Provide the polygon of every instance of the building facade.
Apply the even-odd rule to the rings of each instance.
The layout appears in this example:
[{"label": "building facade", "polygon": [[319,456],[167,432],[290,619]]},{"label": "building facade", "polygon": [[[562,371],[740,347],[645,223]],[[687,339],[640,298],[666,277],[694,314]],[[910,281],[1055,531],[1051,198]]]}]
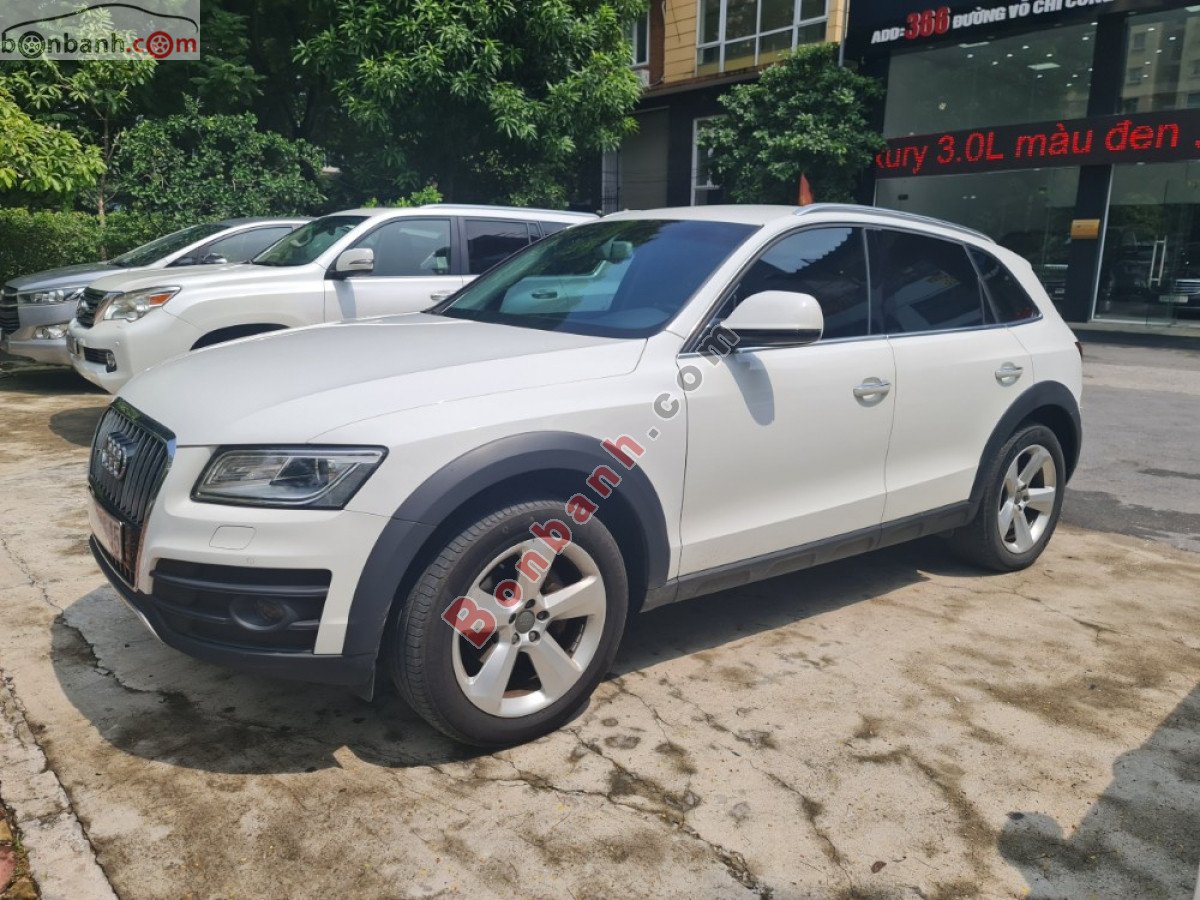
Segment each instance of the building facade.
[{"label": "building facade", "polygon": [[1162,323],[1200,316],[1200,5],[1160,0],[1035,0],[991,5],[950,0],[928,8],[918,0],[859,0],[850,9],[844,54],[848,60],[886,82],[886,97],[878,118],[889,148],[878,156],[867,196],[881,206],[941,217],[980,229],[1030,259],[1067,319]]},{"label": "building facade", "polygon": [[634,65],[646,88],[635,115],[639,129],[619,149],[603,158],[601,191],[603,211],[723,202],[723,191],[708,174],[706,155],[697,148],[696,135],[704,120],[723,112],[716,98],[732,85],[753,79],[763,67],[800,44],[841,40],[848,0],[652,0],[645,18],[629,27]]}]

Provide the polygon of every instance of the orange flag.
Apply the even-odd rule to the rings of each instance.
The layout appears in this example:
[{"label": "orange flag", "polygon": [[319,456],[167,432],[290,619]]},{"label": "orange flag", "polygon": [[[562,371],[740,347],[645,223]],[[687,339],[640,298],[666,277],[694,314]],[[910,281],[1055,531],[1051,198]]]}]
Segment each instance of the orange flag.
[{"label": "orange flag", "polygon": [[801,174],[799,182],[798,205],[805,206],[813,204],[814,200],[810,185],[805,175]]}]

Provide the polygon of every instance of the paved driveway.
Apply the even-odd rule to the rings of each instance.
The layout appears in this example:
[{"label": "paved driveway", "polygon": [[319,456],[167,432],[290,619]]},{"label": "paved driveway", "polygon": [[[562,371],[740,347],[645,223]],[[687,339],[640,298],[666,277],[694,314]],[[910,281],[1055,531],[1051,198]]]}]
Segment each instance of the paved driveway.
[{"label": "paved driveway", "polygon": [[[1020,575],[985,576],[959,565],[936,540],[892,549],[642,616],[592,703],[570,726],[533,744],[494,754],[474,754],[441,739],[392,696],[369,705],[335,689],[271,682],[210,667],[160,646],[118,602],[86,554],[83,466],[88,438],[106,399],[64,373],[29,370],[0,376],[0,706],[0,792],[16,809],[44,885],[72,897],[102,896],[108,882],[120,897],[419,897],[462,894],[577,898],[640,895],[723,897],[1191,897],[1200,857],[1200,556],[1170,545],[1177,528],[1117,535],[1066,525],[1040,564]],[[1198,474],[1194,456],[1164,461],[1154,441],[1086,459],[1078,490],[1096,493],[1106,464]],[[1178,412],[1197,409],[1200,373],[1187,367],[1182,386],[1160,401]],[[1141,396],[1123,413],[1117,395],[1099,409],[1105,416],[1150,415]],[[1120,392],[1119,374],[1088,366],[1099,389]],[[1155,508],[1153,496],[1093,501]],[[1072,520],[1104,524],[1070,498]]]}]

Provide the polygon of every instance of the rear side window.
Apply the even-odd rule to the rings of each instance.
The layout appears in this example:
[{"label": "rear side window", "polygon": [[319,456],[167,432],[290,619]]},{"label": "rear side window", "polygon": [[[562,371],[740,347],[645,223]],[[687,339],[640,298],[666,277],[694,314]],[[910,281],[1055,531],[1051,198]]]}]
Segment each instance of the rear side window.
[{"label": "rear side window", "polygon": [[567,228],[569,223],[558,221],[540,221],[539,224],[545,236],[549,236]]},{"label": "rear side window", "polygon": [[529,225],[521,221],[467,220],[465,224],[469,273],[473,275],[480,274],[529,244],[531,240]]},{"label": "rear side window", "polygon": [[1004,323],[1019,321],[1036,317],[1039,313],[1034,301],[1006,267],[991,255],[977,248],[971,247],[969,252],[979,272],[988,302],[991,322]]},{"label": "rear side window", "polygon": [[911,233],[880,230],[875,239],[876,253],[872,268],[881,281],[883,324],[887,334],[917,333],[980,326],[984,324],[982,293],[978,277],[963,244]]},{"label": "rear side window", "polygon": [[866,257],[861,229],[831,227],[808,229],[785,237],[770,248],[756,261],[743,278],[735,294],[735,301],[723,315],[728,315],[736,303],[757,292],[768,290],[778,290],[809,294],[820,303],[825,320],[824,339],[866,336],[869,332],[870,310]]}]

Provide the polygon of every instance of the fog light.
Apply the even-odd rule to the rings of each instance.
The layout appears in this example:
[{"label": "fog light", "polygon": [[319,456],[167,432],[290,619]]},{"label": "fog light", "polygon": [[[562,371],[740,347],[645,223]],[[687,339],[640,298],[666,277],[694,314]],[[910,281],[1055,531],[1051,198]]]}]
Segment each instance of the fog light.
[{"label": "fog light", "polygon": [[112,351],[105,351],[105,359],[106,371],[110,373],[117,371],[117,364],[115,356]]},{"label": "fog light", "polygon": [[243,597],[238,598],[231,603],[230,610],[232,616],[242,627],[255,631],[278,631],[284,629],[297,619],[297,613],[288,602],[268,597]]},{"label": "fog light", "polygon": [[67,324],[57,324],[59,325],[41,326],[34,329],[33,336],[34,340],[58,340],[64,337],[68,328]]}]

